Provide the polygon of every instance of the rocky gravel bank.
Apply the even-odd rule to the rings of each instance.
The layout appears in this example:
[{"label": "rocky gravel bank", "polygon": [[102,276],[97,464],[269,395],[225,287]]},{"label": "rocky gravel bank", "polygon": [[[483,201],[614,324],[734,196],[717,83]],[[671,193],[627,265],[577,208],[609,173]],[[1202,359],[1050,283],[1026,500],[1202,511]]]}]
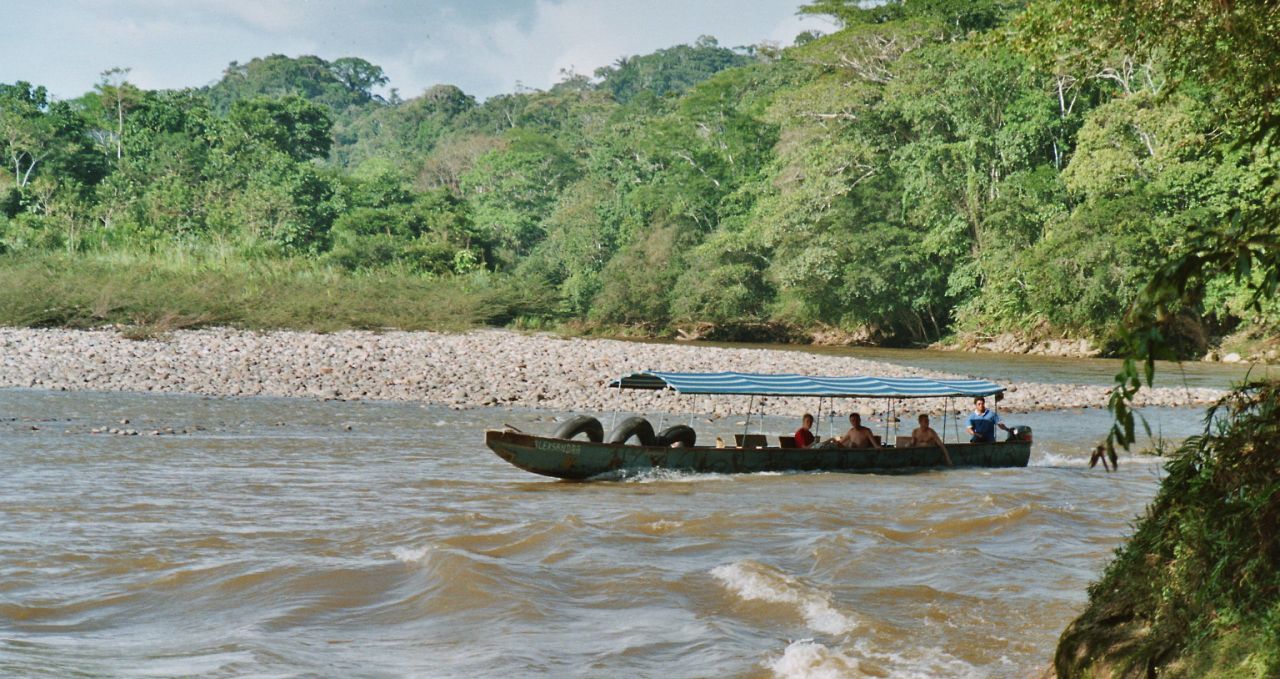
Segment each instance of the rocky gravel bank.
[{"label": "rocky gravel bank", "polygon": [[[224,329],[178,331],[161,340],[131,341],[110,330],[90,331],[0,328],[0,386],[44,389],[191,393],[218,396],[264,395],[332,399],[408,400],[459,407],[510,406],[565,411],[705,412],[721,416],[745,411],[747,397],[682,397],[667,393],[611,391],[603,387],[610,378],[637,370],[787,372],[818,375],[859,374],[886,376],[964,377],[851,358],[791,351],[641,343],[597,339],[565,338],[492,330],[455,334],[420,332],[258,333]],[[1104,386],[1015,383],[999,407],[1007,412],[1105,406],[1108,389]],[[1213,389],[1158,388],[1142,394],[1141,404],[1169,406],[1208,403],[1221,395]],[[815,399],[770,398],[768,412],[781,413],[814,408]],[[884,401],[851,401],[836,407],[875,412]],[[944,404],[927,400],[918,404],[920,410],[939,411]]]}]

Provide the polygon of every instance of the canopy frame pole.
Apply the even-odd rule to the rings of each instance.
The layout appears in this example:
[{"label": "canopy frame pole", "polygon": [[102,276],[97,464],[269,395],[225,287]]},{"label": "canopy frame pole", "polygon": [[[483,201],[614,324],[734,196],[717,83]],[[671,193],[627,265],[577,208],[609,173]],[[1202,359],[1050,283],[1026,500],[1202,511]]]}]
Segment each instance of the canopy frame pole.
[{"label": "canopy frame pole", "polygon": [[947,423],[950,416],[951,404],[951,398],[948,397],[945,403],[942,418],[942,425],[943,429],[942,434],[942,439],[945,445],[946,441]]},{"label": "canopy frame pole", "polygon": [[899,429],[899,419],[896,413],[896,406],[898,405],[898,401],[894,399],[891,416],[893,424],[893,439],[895,447]]},{"label": "canopy frame pole", "polygon": [[819,419],[815,423],[815,427],[818,431],[814,433],[815,437],[820,434],[821,430],[822,404],[823,397],[818,395],[817,415],[815,416]]},{"label": "canopy frame pole", "polygon": [[748,434],[752,411],[754,407],[754,394],[751,394],[749,401],[749,405],[747,411],[747,417],[744,423],[743,435],[744,437],[744,446],[745,444],[745,438]]},{"label": "canopy frame pole", "polygon": [[614,403],[614,408],[611,413],[610,420],[609,431],[612,432],[615,426],[616,419],[621,398],[622,390],[622,379],[618,379],[618,395]]},{"label": "canopy frame pole", "polygon": [[[999,423],[1000,418],[999,417],[998,407],[999,399],[996,398],[997,394],[993,394],[992,399],[993,403],[992,410],[995,415],[996,422]],[[998,437],[999,435],[997,426],[993,424],[992,435],[992,442],[998,442]]]},{"label": "canopy frame pole", "polygon": [[889,440],[889,428],[892,417],[891,413],[892,411],[892,398],[886,398],[886,410],[884,414],[885,420],[885,427],[884,444],[887,444]]}]

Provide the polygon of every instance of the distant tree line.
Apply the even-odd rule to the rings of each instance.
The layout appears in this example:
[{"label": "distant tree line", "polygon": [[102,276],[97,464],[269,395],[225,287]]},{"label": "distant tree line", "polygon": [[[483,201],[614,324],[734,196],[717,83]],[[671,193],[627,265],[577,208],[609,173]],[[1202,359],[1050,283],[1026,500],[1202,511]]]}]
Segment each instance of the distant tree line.
[{"label": "distant tree line", "polygon": [[[1274,169],[1274,152],[1262,142],[1242,145],[1213,88],[1201,87],[1163,51],[1071,42],[1067,28],[1045,27],[1070,9],[1056,3],[938,0],[865,6],[846,0],[818,0],[800,10],[834,17],[842,28],[827,36],[805,35],[791,47],[726,48],[711,38],[621,60],[588,76],[570,73],[548,90],[522,90],[481,101],[448,84],[402,100],[379,67],[362,59],[270,56],[230,65],[220,81],[204,89],[142,91],[114,68],[90,94],[54,102],[43,88],[24,82],[0,86],[0,146],[9,179],[0,190],[0,250],[12,257],[57,250],[74,257],[114,252],[201,252],[238,260],[306,259],[356,276],[387,269],[478,284],[497,276],[546,292],[545,319],[666,332],[683,324],[829,326],[879,342],[918,344],[954,334],[1087,337],[1106,347],[1120,346],[1123,314],[1158,262],[1181,245],[1189,225],[1230,218]],[[1251,306],[1248,286],[1230,272],[1210,273],[1202,296],[1178,302],[1164,328],[1185,353],[1200,351],[1215,337],[1242,330],[1274,334],[1280,313],[1275,301]]]}]

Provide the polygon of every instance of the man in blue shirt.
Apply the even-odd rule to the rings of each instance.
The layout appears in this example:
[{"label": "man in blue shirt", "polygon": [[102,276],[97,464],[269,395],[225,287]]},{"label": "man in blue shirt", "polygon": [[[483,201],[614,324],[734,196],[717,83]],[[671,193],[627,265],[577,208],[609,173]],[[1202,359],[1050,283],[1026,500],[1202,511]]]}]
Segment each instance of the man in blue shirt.
[{"label": "man in blue shirt", "polygon": [[968,431],[971,435],[971,443],[982,443],[995,442],[995,428],[998,426],[1005,431],[1009,431],[1008,427],[1001,422],[997,413],[986,409],[984,397],[976,397],[974,401],[974,412],[968,418]]}]

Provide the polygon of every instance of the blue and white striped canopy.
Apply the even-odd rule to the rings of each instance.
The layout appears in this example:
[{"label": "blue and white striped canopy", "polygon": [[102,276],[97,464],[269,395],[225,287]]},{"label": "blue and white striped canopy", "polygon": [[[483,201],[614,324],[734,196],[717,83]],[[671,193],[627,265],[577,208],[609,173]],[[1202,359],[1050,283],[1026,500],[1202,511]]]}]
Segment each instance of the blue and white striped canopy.
[{"label": "blue and white striped canopy", "polygon": [[646,371],[631,374],[610,382],[609,388],[634,389],[671,389],[680,394],[757,395],[811,397],[866,397],[889,398],[962,397],[987,396],[1003,392],[1005,388],[993,382],[982,380],[938,380],[921,378],[835,377],[808,376],[793,374],[760,374],[735,372],[691,373]]}]

